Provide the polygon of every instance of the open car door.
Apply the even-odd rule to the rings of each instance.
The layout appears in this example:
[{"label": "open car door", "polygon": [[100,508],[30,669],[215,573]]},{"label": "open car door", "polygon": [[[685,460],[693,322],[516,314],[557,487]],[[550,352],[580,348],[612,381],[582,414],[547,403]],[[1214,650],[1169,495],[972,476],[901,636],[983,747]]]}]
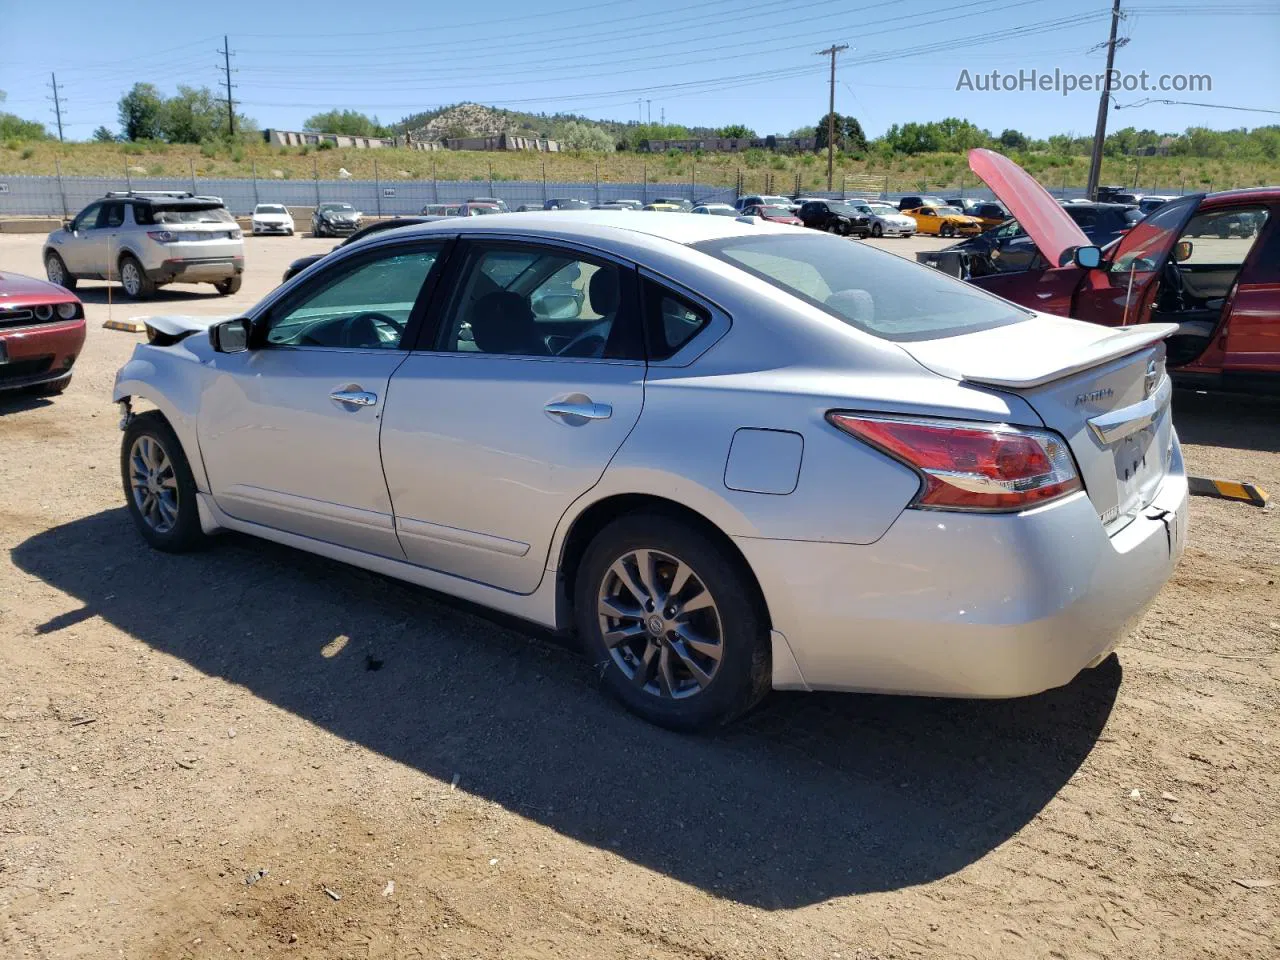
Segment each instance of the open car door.
[{"label": "open car door", "polygon": [[1113,248],[1110,258],[1096,269],[1087,272],[1085,280],[1077,294],[1072,316],[1079,319],[1111,326],[1134,324],[1148,320],[1160,277],[1168,264],[1171,251],[1203,198],[1202,193],[1170,201],[1153,212],[1127,232]]}]

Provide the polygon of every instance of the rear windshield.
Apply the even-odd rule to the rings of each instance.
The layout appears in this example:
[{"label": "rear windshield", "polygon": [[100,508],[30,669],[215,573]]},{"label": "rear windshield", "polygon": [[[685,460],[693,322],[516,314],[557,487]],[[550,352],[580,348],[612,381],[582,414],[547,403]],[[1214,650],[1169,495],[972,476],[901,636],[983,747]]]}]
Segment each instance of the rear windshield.
[{"label": "rear windshield", "polygon": [[1015,323],[1030,317],[1032,313],[927,267],[869,246],[818,233],[797,231],[795,235],[769,234],[756,237],[735,237],[694,244],[694,248],[747,272],[865,332],[893,341],[925,340],[958,335]]},{"label": "rear windshield", "polygon": [[226,223],[235,223],[234,219],[225,208],[220,206],[194,207],[187,205],[180,207],[168,207],[152,205],[148,208],[138,205],[135,209],[135,219],[144,225],[163,224]]}]

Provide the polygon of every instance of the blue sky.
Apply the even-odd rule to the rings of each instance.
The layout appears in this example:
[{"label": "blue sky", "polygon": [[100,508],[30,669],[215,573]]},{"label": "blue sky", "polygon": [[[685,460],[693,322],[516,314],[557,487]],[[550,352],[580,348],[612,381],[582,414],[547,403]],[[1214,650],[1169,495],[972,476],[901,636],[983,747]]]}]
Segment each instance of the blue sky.
[{"label": "blue sky", "polygon": [[[813,53],[835,42],[851,45],[838,62],[836,110],[857,116],[870,136],[897,122],[959,116],[997,132],[1010,126],[1036,137],[1061,132],[1092,134],[1098,94],[956,90],[963,69],[971,75],[1025,71],[1097,73],[1104,67],[1103,52],[1091,49],[1106,39],[1110,5],[1106,0],[623,0],[589,3],[584,0],[490,0],[474,7],[409,0],[308,0],[302,3],[265,2],[222,6],[134,0],[115,15],[99,1],[61,0],[52,19],[45,4],[4,0],[0,22],[9,41],[0,64],[0,88],[9,95],[3,109],[53,125],[48,74],[56,69],[64,98],[67,138],[85,140],[99,123],[116,128],[116,100],[135,81],[151,81],[169,93],[179,84],[217,86],[223,28],[229,33],[240,109],[262,125],[297,130],[308,115],[333,106],[357,109],[391,122],[412,111],[464,100],[528,110],[579,112],[595,118],[648,118],[711,126],[742,121],[764,135],[814,123],[827,109],[827,60]],[[1211,75],[1212,91],[1119,93],[1122,105],[1150,97],[1280,110],[1280,7],[1274,0],[1198,3],[1187,0],[1127,0],[1116,67],[1131,73]],[[1153,103],[1112,113],[1111,125],[1179,131],[1193,124],[1222,129],[1280,123],[1280,115]]]}]

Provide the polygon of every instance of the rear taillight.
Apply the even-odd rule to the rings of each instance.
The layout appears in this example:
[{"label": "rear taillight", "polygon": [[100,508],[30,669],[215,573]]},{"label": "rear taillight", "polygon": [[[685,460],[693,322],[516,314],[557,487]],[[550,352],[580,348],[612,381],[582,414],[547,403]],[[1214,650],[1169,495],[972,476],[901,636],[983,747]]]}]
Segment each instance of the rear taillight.
[{"label": "rear taillight", "polygon": [[965,421],[895,418],[831,412],[827,419],[841,430],[876,447],[915,470],[922,477],[922,488],[911,506],[928,509],[991,511],[1016,511],[1057,499],[1084,489],[1067,443],[1053,432],[1015,427],[1003,424],[983,425]]}]

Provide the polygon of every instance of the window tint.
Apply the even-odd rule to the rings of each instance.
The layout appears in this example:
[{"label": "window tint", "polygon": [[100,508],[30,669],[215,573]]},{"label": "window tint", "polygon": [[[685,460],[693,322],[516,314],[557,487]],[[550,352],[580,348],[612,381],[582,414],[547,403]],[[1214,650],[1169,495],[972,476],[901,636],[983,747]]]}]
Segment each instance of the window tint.
[{"label": "window tint", "polygon": [[98,226],[105,228],[113,228],[122,226],[124,219],[124,204],[119,202],[104,204],[102,212],[99,217]]},{"label": "window tint", "polygon": [[407,324],[422,287],[439,254],[439,247],[424,249],[388,251],[379,257],[330,270],[317,285],[308,287],[300,300],[284,306],[284,312],[271,318],[266,340],[268,344],[308,347],[359,349],[395,349],[399,347]]},{"label": "window tint", "polygon": [[1192,241],[1192,254],[1183,264],[1208,264],[1237,267],[1242,265],[1262,232],[1268,217],[1267,207],[1255,207],[1224,209],[1198,213],[1190,220],[1180,239]]},{"label": "window tint", "polygon": [[701,243],[693,246],[751,274],[861,330],[889,340],[917,340],[951,336],[1018,322],[1031,315],[1028,311],[893,254],[811,231],[792,235],[769,234],[752,237],[738,237]]},{"label": "window tint", "polygon": [[635,349],[624,344],[627,335],[623,295],[624,272],[614,264],[587,259],[569,251],[525,246],[477,247],[470,256],[441,335],[440,349],[452,352],[475,352],[520,356],[583,358],[623,358],[636,355]]},{"label": "window tint", "polygon": [[[1111,274],[1146,273],[1154,271],[1161,263],[1177,238],[1176,233],[1185,223],[1189,211],[1188,204],[1195,204],[1196,200],[1189,199],[1170,203],[1153,212],[1131,230],[1121,241],[1123,252],[1119,250],[1110,268]],[[1123,278],[1113,277],[1113,285],[1122,282]]]},{"label": "window tint", "polygon": [[649,360],[663,360],[672,356],[698,333],[710,323],[711,317],[708,311],[656,282],[646,280],[644,297],[647,315],[646,324]]},{"label": "window tint", "polygon": [[73,230],[81,231],[95,227],[103,205],[100,203],[95,203],[85,208],[75,219],[72,224]]}]

